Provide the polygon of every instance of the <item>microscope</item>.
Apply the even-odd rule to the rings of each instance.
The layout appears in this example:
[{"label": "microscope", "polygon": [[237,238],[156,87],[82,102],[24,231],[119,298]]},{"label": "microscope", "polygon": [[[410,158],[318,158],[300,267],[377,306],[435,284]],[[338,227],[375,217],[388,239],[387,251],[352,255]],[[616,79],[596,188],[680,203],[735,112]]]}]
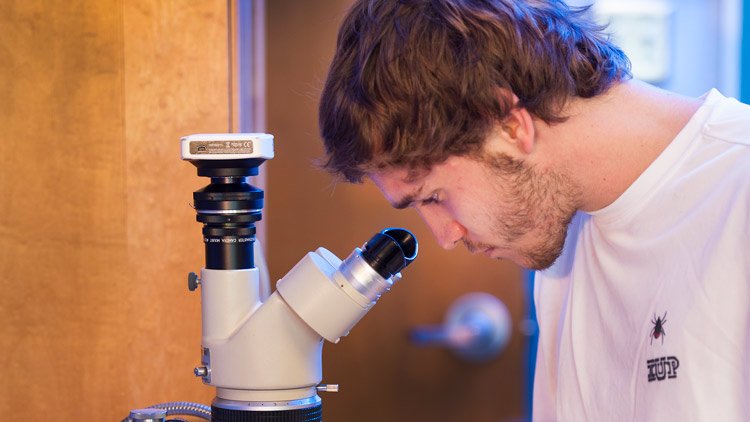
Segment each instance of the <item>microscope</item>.
[{"label": "microscope", "polygon": [[402,228],[389,228],[375,234],[361,248],[357,248],[343,261],[324,248],[309,252],[277,283],[275,292],[271,294],[267,276],[263,277],[264,263],[255,240],[255,223],[261,219],[264,191],[248,184],[248,178],[258,174],[258,166],[274,156],[273,135],[258,133],[189,135],[181,139],[181,158],[195,165],[199,176],[211,178],[208,185],[194,192],[193,198],[198,222],[202,223],[205,252],[205,266],[198,275],[191,273],[187,279],[190,290],[200,289],[202,308],[201,364],[193,372],[203,383],[217,390],[211,406],[182,402],[166,403],[132,411],[126,421],[143,422],[160,422],[173,415],[190,415],[217,422],[283,422],[312,422],[321,420],[322,408],[318,391],[338,391],[338,385],[322,385],[322,347],[325,340],[336,344],[401,277],[401,271],[417,257],[418,247],[414,234]]}]

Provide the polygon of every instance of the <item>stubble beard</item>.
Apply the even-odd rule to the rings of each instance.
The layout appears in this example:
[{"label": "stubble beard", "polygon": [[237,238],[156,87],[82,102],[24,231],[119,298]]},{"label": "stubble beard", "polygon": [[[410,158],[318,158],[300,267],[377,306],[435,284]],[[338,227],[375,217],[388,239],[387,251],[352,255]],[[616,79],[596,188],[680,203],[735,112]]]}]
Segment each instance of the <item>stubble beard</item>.
[{"label": "stubble beard", "polygon": [[[579,196],[570,180],[562,174],[549,170],[541,172],[521,161],[504,154],[488,155],[482,158],[490,171],[497,178],[503,197],[508,199],[491,216],[493,233],[507,245],[517,248],[520,253],[519,265],[534,270],[542,270],[551,267],[562,253],[569,225],[577,210],[576,203]],[[490,245],[465,241],[466,248],[473,251],[485,250],[494,247]]]}]

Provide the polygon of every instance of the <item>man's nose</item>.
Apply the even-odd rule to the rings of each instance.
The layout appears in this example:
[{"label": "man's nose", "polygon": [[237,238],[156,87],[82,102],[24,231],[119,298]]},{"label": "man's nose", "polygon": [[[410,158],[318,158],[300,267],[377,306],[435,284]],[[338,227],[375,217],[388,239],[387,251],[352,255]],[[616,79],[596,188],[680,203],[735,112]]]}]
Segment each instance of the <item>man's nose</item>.
[{"label": "man's nose", "polygon": [[447,250],[453,249],[456,246],[466,233],[466,229],[459,223],[446,214],[439,213],[427,210],[420,210],[420,214],[441,247]]}]

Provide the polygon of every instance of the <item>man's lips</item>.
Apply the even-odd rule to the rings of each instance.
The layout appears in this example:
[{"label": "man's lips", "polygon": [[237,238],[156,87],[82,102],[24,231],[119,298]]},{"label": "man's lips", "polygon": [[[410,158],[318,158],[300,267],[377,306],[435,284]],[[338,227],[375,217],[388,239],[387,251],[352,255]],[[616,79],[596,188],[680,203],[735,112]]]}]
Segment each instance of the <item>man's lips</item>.
[{"label": "man's lips", "polygon": [[484,253],[488,257],[494,258],[494,255],[498,252],[497,247],[486,244],[470,242],[464,241],[464,244],[469,252],[472,254]]}]

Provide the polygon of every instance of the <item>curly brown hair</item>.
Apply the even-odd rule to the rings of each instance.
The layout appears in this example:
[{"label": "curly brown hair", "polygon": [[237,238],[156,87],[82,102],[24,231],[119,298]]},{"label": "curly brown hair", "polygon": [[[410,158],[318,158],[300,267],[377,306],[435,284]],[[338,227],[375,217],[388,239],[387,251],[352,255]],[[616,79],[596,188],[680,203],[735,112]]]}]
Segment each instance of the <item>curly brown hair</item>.
[{"label": "curly brown hair", "polygon": [[[361,182],[368,172],[388,166],[425,170],[453,155],[478,154],[493,125],[503,120],[513,107],[521,107],[548,123],[564,121],[563,106],[572,97],[590,98],[605,92],[614,83],[631,77],[629,61],[622,51],[610,42],[601,27],[585,19],[586,8],[571,8],[561,1],[485,0],[359,0],[349,10],[339,30],[337,47],[321,97],[319,108],[319,125],[326,151],[323,167],[351,182]],[[517,104],[508,93],[516,94]]]}]

